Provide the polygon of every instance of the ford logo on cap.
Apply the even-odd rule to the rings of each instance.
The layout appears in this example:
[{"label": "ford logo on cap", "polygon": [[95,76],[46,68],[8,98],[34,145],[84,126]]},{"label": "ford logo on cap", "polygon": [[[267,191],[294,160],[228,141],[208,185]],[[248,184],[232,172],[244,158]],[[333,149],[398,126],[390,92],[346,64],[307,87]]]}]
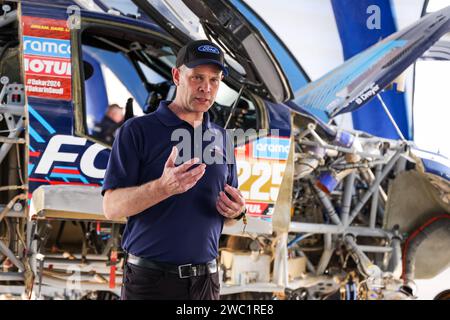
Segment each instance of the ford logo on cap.
[{"label": "ford logo on cap", "polygon": [[198,46],[198,51],[203,52],[213,53],[216,54],[220,54],[219,49],[215,47],[210,45],[203,45],[199,47]]}]

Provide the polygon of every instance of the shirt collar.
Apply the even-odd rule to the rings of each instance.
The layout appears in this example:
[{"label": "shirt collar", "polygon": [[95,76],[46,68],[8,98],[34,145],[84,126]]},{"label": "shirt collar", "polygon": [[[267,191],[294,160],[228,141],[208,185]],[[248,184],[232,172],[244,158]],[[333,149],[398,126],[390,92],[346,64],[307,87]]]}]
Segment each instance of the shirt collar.
[{"label": "shirt collar", "polygon": [[[166,126],[178,126],[182,124],[187,122],[179,118],[168,106],[171,102],[172,101],[161,101],[155,113],[159,120]],[[208,112],[203,113],[203,119],[202,126],[204,129],[211,128],[211,124],[210,119]]]}]

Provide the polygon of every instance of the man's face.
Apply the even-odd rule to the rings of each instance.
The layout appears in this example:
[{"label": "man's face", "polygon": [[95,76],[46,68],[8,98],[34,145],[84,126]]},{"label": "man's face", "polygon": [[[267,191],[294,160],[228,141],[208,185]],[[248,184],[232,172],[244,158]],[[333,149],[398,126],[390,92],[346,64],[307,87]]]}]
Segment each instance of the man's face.
[{"label": "man's face", "polygon": [[179,68],[173,68],[172,72],[174,81],[177,86],[177,91],[175,100],[187,111],[192,112],[206,112],[212,105],[216,97],[220,83],[223,77],[221,69],[214,65],[202,65],[192,68],[188,68],[184,65]]},{"label": "man's face", "polygon": [[114,105],[110,107],[107,113],[107,114],[111,120],[112,119],[115,123],[120,123],[124,118],[123,110],[118,106],[114,106]]}]

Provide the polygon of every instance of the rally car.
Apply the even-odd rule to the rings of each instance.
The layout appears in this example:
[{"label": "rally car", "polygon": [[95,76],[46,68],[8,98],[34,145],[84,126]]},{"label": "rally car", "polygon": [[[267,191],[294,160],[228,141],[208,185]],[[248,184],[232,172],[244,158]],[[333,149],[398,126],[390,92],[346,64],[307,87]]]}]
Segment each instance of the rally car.
[{"label": "rally car", "polygon": [[225,227],[220,242],[220,268],[222,298],[345,299],[409,299],[415,296],[414,279],[431,277],[442,271],[449,263],[448,249],[449,175],[448,165],[439,156],[415,150],[412,142],[375,137],[363,132],[338,128],[333,121],[334,116],[359,108],[378,94],[449,30],[450,9],[429,15],[412,26],[389,37],[313,83],[290,52],[265,23],[242,1],[207,0],[179,1],[134,0],[129,2],[129,13],[108,6],[106,1],[31,1],[9,2],[2,8],[0,70],[2,76],[0,138],[1,201],[0,260],[5,271],[0,274],[0,292],[27,298],[96,299],[115,299],[119,296],[123,261],[120,238],[125,220],[109,221],[103,214],[100,192],[111,146],[117,130],[127,119],[153,112],[161,100],[172,100],[175,90],[170,78],[177,50],[190,39],[209,38],[225,50],[229,74],[222,84],[215,103],[209,112],[213,121],[228,129],[233,129],[240,188],[247,200],[248,223]]}]

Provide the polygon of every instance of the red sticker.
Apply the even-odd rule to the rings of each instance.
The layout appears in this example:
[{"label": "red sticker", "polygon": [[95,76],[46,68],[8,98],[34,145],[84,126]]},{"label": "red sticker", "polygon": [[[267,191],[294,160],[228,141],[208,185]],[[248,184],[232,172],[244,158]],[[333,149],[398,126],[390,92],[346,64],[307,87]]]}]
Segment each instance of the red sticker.
[{"label": "red sticker", "polygon": [[30,36],[50,38],[57,39],[70,40],[70,30],[67,25],[67,20],[57,20],[53,19],[36,17],[28,16],[22,16],[23,36]]},{"label": "red sticker", "polygon": [[51,76],[54,78],[62,77],[63,78],[71,78],[71,64],[69,59],[59,58],[55,58],[38,56],[34,56],[24,55],[24,68],[27,75]]},{"label": "red sticker", "polygon": [[56,99],[67,100],[71,100],[71,78],[64,78],[45,76],[39,75],[41,76],[27,75],[26,73],[26,81],[27,95],[36,97]]},{"label": "red sticker", "polygon": [[261,203],[251,202],[247,202],[246,204],[247,214],[254,216],[260,216],[265,215],[269,205],[268,203]]},{"label": "red sticker", "polygon": [[48,99],[71,100],[72,97],[71,92],[72,88],[71,77],[71,57],[70,30],[67,26],[66,20],[59,20],[26,16],[22,16],[23,36],[22,43],[23,49],[23,63],[25,74],[25,86],[27,96],[39,97]]}]

